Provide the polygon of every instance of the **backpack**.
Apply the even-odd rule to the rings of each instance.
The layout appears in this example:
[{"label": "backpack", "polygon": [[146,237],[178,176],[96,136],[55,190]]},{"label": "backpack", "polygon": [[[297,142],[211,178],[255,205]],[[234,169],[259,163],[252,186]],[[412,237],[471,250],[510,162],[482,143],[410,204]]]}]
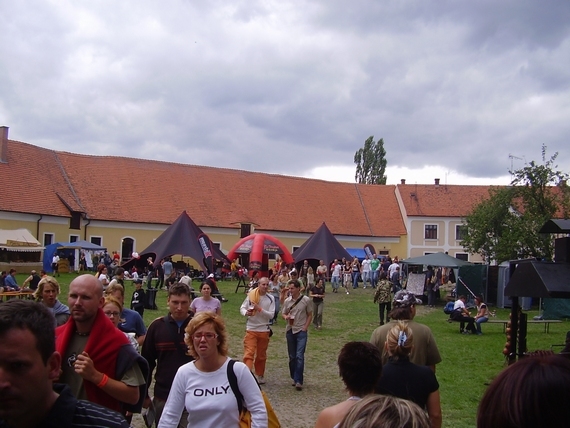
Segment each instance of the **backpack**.
[{"label": "backpack", "polygon": [[443,310],[445,314],[451,315],[454,309],[454,302],[449,302],[444,306]]},{"label": "backpack", "polygon": [[[227,369],[227,374],[230,386],[236,398],[240,415],[239,428],[251,427],[251,413],[243,406],[243,396],[240,391],[236,376],[233,367],[236,361],[232,359],[228,362]],[[265,404],[268,418],[268,428],[281,428],[281,425],[269,400],[264,391],[261,391],[262,396]]]}]

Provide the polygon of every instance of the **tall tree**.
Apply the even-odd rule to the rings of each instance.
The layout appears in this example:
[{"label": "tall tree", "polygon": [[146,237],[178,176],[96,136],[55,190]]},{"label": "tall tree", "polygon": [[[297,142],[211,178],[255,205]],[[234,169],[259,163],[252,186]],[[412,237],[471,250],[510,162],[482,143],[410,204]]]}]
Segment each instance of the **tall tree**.
[{"label": "tall tree", "polygon": [[359,149],[354,156],[354,162],[357,166],[356,167],[355,181],[362,184],[378,184],[385,185],[387,180],[385,173],[387,162],[386,157],[386,152],[384,148],[384,142],[382,138],[375,142],[373,136],[371,136],[364,142],[364,147]]},{"label": "tall tree", "polygon": [[569,207],[569,190],[566,182],[568,174],[558,170],[558,166],[554,164],[557,153],[546,161],[546,147],[542,145],[542,165],[533,161],[521,169],[514,171],[510,171],[513,177],[510,187],[494,188],[490,189],[490,197],[477,205],[465,219],[466,231],[462,244],[467,251],[480,254],[489,263],[493,261],[501,262],[507,260],[533,257],[551,260],[553,255],[553,245],[551,236],[537,233],[542,225],[551,218],[568,217]]}]

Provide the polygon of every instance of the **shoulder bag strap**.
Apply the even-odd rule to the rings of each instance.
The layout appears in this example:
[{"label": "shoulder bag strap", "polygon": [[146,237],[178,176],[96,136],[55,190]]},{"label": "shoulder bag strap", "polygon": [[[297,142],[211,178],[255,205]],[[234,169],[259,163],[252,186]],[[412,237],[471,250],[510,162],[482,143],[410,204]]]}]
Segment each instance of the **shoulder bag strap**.
[{"label": "shoulder bag strap", "polygon": [[301,295],[294,303],[289,309],[289,312],[298,305],[299,302],[303,299],[304,295]]},{"label": "shoulder bag strap", "polygon": [[230,386],[236,398],[239,413],[241,414],[243,407],[243,396],[240,391],[235,373],[233,368],[236,360],[230,359],[227,366],[227,375]]}]

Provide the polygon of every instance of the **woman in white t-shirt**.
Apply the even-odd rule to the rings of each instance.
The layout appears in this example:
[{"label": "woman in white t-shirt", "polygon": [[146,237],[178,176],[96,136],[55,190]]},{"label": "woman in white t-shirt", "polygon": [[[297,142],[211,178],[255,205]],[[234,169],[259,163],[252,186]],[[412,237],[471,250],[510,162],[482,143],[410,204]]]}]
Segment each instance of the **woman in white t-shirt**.
[{"label": "woman in white t-shirt", "polygon": [[99,264],[95,276],[101,283],[103,287],[103,289],[106,289],[109,284],[109,278],[107,274],[107,267],[103,264]]},{"label": "woman in white t-shirt", "polygon": [[221,304],[219,299],[212,297],[211,293],[214,286],[210,279],[205,279],[200,286],[200,290],[202,297],[197,298],[192,301],[190,308],[192,312],[196,313],[207,311],[212,312],[218,315],[221,315]]},{"label": "woman in white t-shirt", "polygon": [[188,427],[238,427],[240,416],[237,400],[228,378],[229,369],[234,371],[239,391],[243,396],[243,403],[251,413],[251,427],[259,428],[268,426],[268,416],[260,389],[249,369],[241,362],[234,362],[232,367],[227,367],[230,360],[228,356],[227,333],[222,318],[211,312],[201,312],[192,319],[186,328],[185,343],[195,360],[180,367],[175,377],[159,423],[158,428],[177,427],[184,408],[188,411]]}]

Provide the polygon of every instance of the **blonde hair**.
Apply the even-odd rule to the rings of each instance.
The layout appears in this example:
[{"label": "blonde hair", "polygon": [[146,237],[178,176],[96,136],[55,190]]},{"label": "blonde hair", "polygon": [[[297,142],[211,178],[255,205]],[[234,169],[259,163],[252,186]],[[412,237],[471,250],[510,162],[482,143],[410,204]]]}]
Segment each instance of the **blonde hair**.
[{"label": "blonde hair", "polygon": [[337,427],[342,428],[430,428],[430,422],[427,413],[416,404],[411,401],[406,400],[392,396],[371,394],[367,396],[356,403],[345,416]]},{"label": "blonde hair", "polygon": [[119,308],[120,312],[124,311],[123,310],[123,306],[117,298],[111,295],[106,295],[105,297],[105,301],[103,306],[105,306],[108,304],[113,304]]},{"label": "blonde hair", "polygon": [[226,357],[228,353],[228,336],[223,319],[218,315],[212,312],[208,312],[200,312],[195,315],[189,323],[185,330],[185,342],[188,347],[188,353],[198,361],[199,357],[194,347],[193,335],[198,329],[207,324],[213,325],[215,331],[218,336],[217,339],[218,343],[217,348],[219,354]]},{"label": "blonde hair", "polygon": [[59,284],[56,279],[50,276],[44,276],[40,281],[38,284],[38,287],[33,294],[34,299],[40,303],[43,299],[43,291],[46,284],[49,284],[53,286],[55,290],[56,294],[56,297],[60,292],[60,288]]},{"label": "blonde hair", "polygon": [[399,320],[395,326],[388,331],[386,338],[386,350],[389,356],[395,360],[408,358],[413,348],[413,330],[409,327],[407,322]]},{"label": "blonde hair", "polygon": [[105,296],[107,296],[111,295],[117,291],[120,291],[123,298],[124,298],[124,288],[121,284],[115,283],[107,287],[105,291]]}]

